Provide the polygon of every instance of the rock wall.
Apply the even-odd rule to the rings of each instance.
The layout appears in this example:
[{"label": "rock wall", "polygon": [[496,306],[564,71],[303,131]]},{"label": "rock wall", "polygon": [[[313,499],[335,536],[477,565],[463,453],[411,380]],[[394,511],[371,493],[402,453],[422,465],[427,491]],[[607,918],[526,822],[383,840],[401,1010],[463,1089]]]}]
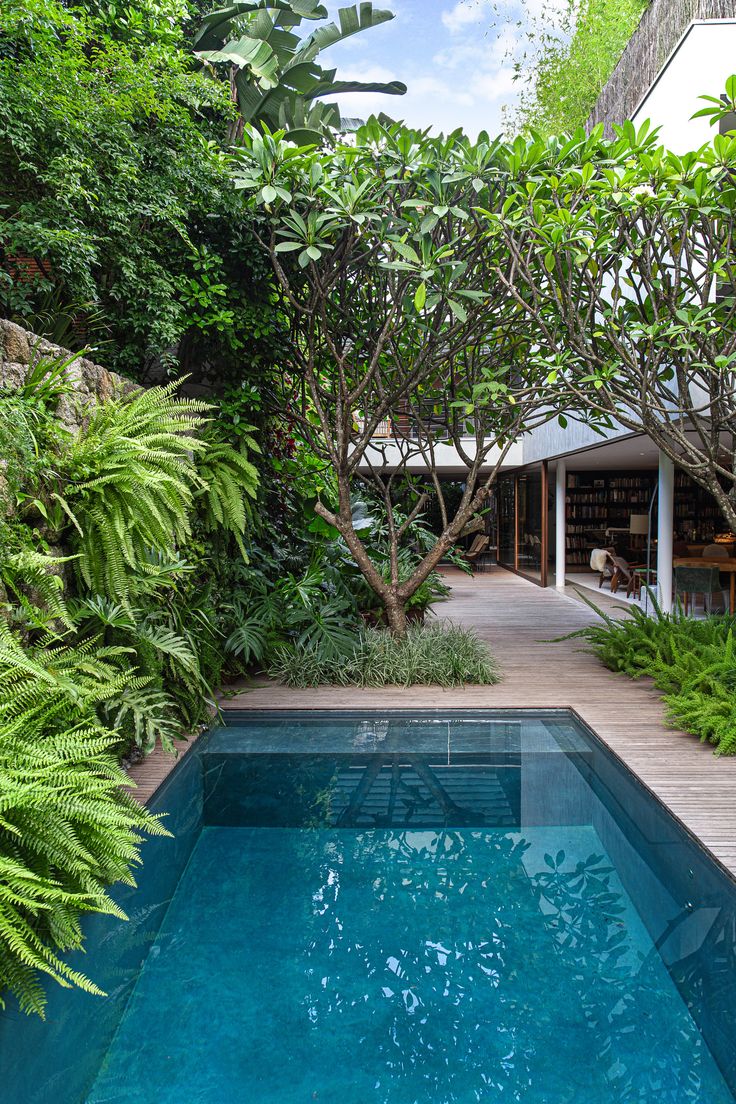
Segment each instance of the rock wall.
[{"label": "rock wall", "polygon": [[[92,404],[104,401],[120,391],[132,390],[136,385],[79,355],[69,363],[65,373],[73,389],[70,393],[61,397],[56,413],[60,421],[71,429],[80,427],[84,415],[84,408]],[[39,337],[10,321],[0,319],[0,389],[16,390],[23,384],[32,365],[41,357],[69,359],[72,353]]]},{"label": "rock wall", "polygon": [[606,135],[611,137],[613,133],[611,124],[629,119],[691,22],[697,20],[733,18],[735,11],[734,0],[652,0],[622,55],[618,64],[599,97],[587,122],[588,130],[600,123],[604,123]]}]

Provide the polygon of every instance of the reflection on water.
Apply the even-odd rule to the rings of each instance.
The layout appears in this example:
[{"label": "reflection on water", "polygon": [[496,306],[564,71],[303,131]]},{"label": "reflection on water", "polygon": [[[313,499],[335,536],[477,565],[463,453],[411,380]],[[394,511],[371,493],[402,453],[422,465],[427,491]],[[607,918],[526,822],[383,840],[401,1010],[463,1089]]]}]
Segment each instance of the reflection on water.
[{"label": "reflection on water", "polygon": [[519,753],[470,753],[449,755],[375,754],[362,755],[305,755],[263,754],[256,757],[209,756],[206,778],[206,821],[211,824],[241,826],[425,827],[514,826],[520,823],[521,761]]},{"label": "reflection on water", "polygon": [[[209,829],[202,834],[89,1104],[175,1104],[195,1080],[201,1102],[241,1099],[273,1104],[302,1100],[387,1104],[522,1101],[526,1104],[680,1104],[732,1104],[732,1098],[634,908],[589,826],[525,830],[357,830]],[[207,1025],[207,1074],[202,1082],[202,1025]]]}]

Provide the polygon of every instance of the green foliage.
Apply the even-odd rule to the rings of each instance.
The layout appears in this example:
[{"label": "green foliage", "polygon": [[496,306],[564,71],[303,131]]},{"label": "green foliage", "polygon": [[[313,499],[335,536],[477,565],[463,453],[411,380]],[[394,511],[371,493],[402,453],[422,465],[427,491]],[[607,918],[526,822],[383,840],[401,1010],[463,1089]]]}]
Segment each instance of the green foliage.
[{"label": "green foliage", "polygon": [[734,652],[734,633],[736,618],[729,616],[712,616],[700,621],[687,617],[679,609],[667,616],[657,609],[652,617],[634,605],[629,616],[619,619],[610,617],[593,606],[602,620],[574,634],[586,640],[592,652],[609,668],[633,678],[650,677],[663,693],[669,718],[687,731],[716,746],[716,754],[736,754],[736,656]]},{"label": "green foliage", "polygon": [[125,778],[114,753],[120,737],[99,722],[97,706],[118,693],[127,680],[114,661],[115,650],[98,649],[91,641],[79,647],[56,646],[27,648],[0,622],[0,989],[13,993],[23,1010],[43,1014],[45,999],[39,973],[65,986],[75,985],[99,994],[94,982],[70,967],[58,953],[81,947],[80,914],[92,911],[124,916],[105,888],[118,880],[133,884],[131,869],[138,861],[142,833],[162,833],[159,822],[122,790]]},{"label": "green foliage", "polygon": [[224,371],[240,372],[244,361],[256,367],[269,363],[282,345],[279,322],[271,306],[267,269],[255,250],[250,223],[228,188],[223,146],[232,111],[226,87],[198,72],[187,35],[190,4],[177,0],[141,4],[64,2],[60,0],[7,0],[0,8],[0,242],[5,262],[0,269],[0,313],[73,348],[97,342],[97,358],[132,376],[181,364],[185,373],[200,369],[207,357]]},{"label": "green foliage", "polygon": [[158,741],[171,751],[174,740],[208,719],[225,652],[209,546],[199,541],[207,533],[223,553],[239,558],[248,514],[235,500],[253,501],[258,476],[247,455],[258,448],[249,428],[241,429],[237,447],[202,435],[209,405],[176,398],[172,386],[120,394],[86,410],[79,431],[62,429],[54,410],[66,390],[66,361],[44,360],[33,365],[22,388],[12,394],[0,393],[0,437],[8,455],[0,495],[0,941],[0,991],[14,992],[24,1010],[43,1013],[44,993],[39,974],[98,993],[94,983],[67,965],[63,952],[81,947],[80,915],[89,910],[121,915],[105,889],[111,882],[131,881],[142,831],[161,831],[156,821],[120,789],[125,777],[117,762],[133,745],[149,752]]},{"label": "green foliage", "polygon": [[521,92],[518,106],[511,114],[512,130],[532,129],[546,135],[571,133],[585,124],[600,93],[607,82],[648,4],[648,0],[568,0],[562,7],[545,3],[528,19],[523,55],[515,59],[515,79],[520,82]]},{"label": "green foliage", "polygon": [[[514,273],[498,272],[498,279],[514,292],[533,325],[543,325],[543,337],[530,355],[549,381],[569,392],[568,409],[600,428],[615,425],[647,436],[717,501],[727,526],[736,528],[736,474],[730,436],[736,400],[731,383],[736,359],[736,260],[732,246],[736,225],[736,135],[718,134],[697,150],[678,155],[664,148],[647,121],[638,128],[629,122],[614,127],[615,139],[604,140],[602,125],[587,134],[581,129],[568,139],[519,139],[507,150],[508,168],[515,181],[501,212],[487,212],[487,232],[503,238],[516,260]],[[699,424],[703,431],[682,447],[682,424]],[[702,395],[719,397],[704,405]]]},{"label": "green foliage", "polygon": [[[191,534],[190,515],[194,493],[199,481],[193,456],[207,447],[195,432],[202,422],[202,415],[209,409],[206,404],[175,398],[173,384],[118,396],[92,408],[84,430],[72,440],[64,463],[65,496],[76,533],[73,542],[84,583],[91,591],[127,600],[137,575],[144,569],[148,551],[165,552],[176,547]],[[212,480],[219,465],[214,458],[208,470]]]},{"label": "green foliage", "polygon": [[238,429],[238,443],[236,448],[226,441],[208,438],[206,449],[197,464],[199,477],[204,481],[204,488],[199,493],[199,507],[204,528],[209,534],[224,529],[233,534],[243,557],[247,557],[243,540],[247,523],[252,517],[252,508],[257,496],[258,472],[248,456],[261,451],[254,436],[255,426],[239,424]]},{"label": "green foliage", "polygon": [[498,669],[486,646],[473,631],[444,623],[410,625],[405,637],[397,638],[386,630],[366,628],[354,642],[352,649],[334,657],[326,657],[315,642],[298,643],[281,651],[269,670],[272,675],[290,686],[305,687],[326,684],[369,686],[398,685],[437,685],[447,687],[467,684],[490,685],[499,681]]},{"label": "green foliage", "polygon": [[342,126],[338,104],[321,102],[325,96],[367,91],[396,95],[406,93],[406,86],[399,81],[385,82],[336,81],[336,69],[326,70],[318,62],[322,51],[356,34],[393,19],[392,12],[377,9],[369,2],[338,9],[338,23],[323,23],[301,40],[295,32],[305,20],[314,21],[327,19],[327,9],[317,0],[239,0],[206,16],[195,38],[198,57],[209,66],[225,65],[236,98],[242,124],[264,125],[272,130],[284,128],[291,140],[300,144],[321,143],[326,135]]},{"label": "green foliage", "polygon": [[[52,435],[53,414],[47,408],[47,389],[41,376],[36,387],[13,397],[14,406],[34,427],[33,449],[43,455],[24,477],[20,462],[14,479],[13,504],[23,506],[19,524],[10,525],[0,556],[0,579],[6,592],[6,617],[34,640],[42,630],[66,631],[71,640],[94,639],[119,651],[121,669],[128,669],[134,678],[108,697],[101,718],[148,752],[159,739],[170,749],[174,737],[204,720],[221,670],[223,633],[219,627],[206,546],[199,544],[194,532],[208,534],[227,552],[230,537],[242,548],[244,529],[258,476],[247,455],[259,448],[249,428],[240,430],[238,447],[199,434],[211,406],[175,397],[172,386],[118,395],[88,411],[79,432]],[[49,555],[45,534],[51,534],[72,556]],[[63,595],[74,567],[77,594]],[[44,441],[53,447],[53,457],[43,458]]]},{"label": "green foliage", "polygon": [[225,643],[226,649],[244,664],[268,663],[278,650],[284,646],[309,647],[326,660],[336,659],[352,648],[361,623],[347,582],[340,569],[340,565],[313,561],[302,575],[285,574],[274,577],[271,571],[249,571],[244,575],[242,587],[231,591],[229,613],[230,631]]},{"label": "green foliage", "polygon": [[[355,146],[297,149],[283,134],[246,130],[242,147],[233,157],[235,186],[249,194],[249,205],[268,219],[270,233],[260,237],[270,255],[286,311],[291,315],[296,371],[284,377],[287,413],[342,493],[320,498],[320,520],[341,534],[398,632],[407,603],[457,540],[471,517],[481,510],[510,442],[553,416],[565,389],[559,381],[552,387],[536,356],[542,339],[503,277],[513,278],[516,261],[495,225],[517,183],[519,154],[483,133],[475,143],[459,132],[440,138],[372,117],[357,133]],[[443,529],[408,569],[401,548],[410,547],[406,524],[406,484],[423,481],[438,501]],[[373,558],[352,518],[352,500],[368,484],[385,519],[389,554]],[[455,449],[465,489],[449,511],[441,481],[433,478],[440,441]],[[391,460],[376,439],[376,428],[387,423],[399,430]],[[410,512],[423,506],[419,495]]]}]

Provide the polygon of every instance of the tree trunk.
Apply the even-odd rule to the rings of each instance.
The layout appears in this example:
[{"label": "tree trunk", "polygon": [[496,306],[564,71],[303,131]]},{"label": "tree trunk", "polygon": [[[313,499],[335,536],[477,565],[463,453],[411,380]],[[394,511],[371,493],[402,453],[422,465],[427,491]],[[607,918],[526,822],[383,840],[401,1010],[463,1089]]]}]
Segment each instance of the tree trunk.
[{"label": "tree trunk", "polygon": [[396,595],[392,595],[384,599],[387,622],[390,630],[393,636],[399,639],[405,638],[407,631],[407,621],[406,610],[402,601]]}]

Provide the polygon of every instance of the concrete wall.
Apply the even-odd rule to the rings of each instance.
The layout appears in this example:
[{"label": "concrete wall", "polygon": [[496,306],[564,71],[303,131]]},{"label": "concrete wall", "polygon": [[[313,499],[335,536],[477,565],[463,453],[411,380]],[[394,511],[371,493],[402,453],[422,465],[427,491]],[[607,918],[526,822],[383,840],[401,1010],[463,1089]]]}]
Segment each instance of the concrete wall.
[{"label": "concrete wall", "polygon": [[521,439],[522,463],[526,465],[570,453],[630,434],[629,430],[619,427],[600,433],[581,423],[573,421],[568,415],[568,423],[565,429],[555,419],[539,427]]},{"label": "concrete wall", "polygon": [[712,127],[708,118],[692,119],[693,114],[705,105],[698,98],[704,94],[718,96],[724,91],[726,81],[736,70],[736,0],[729,5],[735,18],[729,21],[692,23],[657,79],[644,97],[633,118],[637,126],[648,119],[660,128],[660,140],[667,147],[677,153],[685,153],[711,141],[717,130]]},{"label": "concrete wall", "polygon": [[[367,471],[370,464],[375,468],[385,467],[391,469],[401,466],[404,448],[392,438],[374,438],[372,443],[366,451],[365,462],[360,466]],[[436,468],[445,474],[453,474],[460,478],[467,473],[467,467],[452,443],[439,441],[434,447]],[[513,442],[504,460],[501,469],[516,467],[524,462],[522,441]],[[418,450],[404,466],[407,471],[413,473],[422,473],[427,471],[427,465]],[[495,446],[490,450],[481,470],[487,473],[497,464],[500,456],[500,449]],[[475,440],[469,437],[464,443],[468,456],[475,456]]]}]

